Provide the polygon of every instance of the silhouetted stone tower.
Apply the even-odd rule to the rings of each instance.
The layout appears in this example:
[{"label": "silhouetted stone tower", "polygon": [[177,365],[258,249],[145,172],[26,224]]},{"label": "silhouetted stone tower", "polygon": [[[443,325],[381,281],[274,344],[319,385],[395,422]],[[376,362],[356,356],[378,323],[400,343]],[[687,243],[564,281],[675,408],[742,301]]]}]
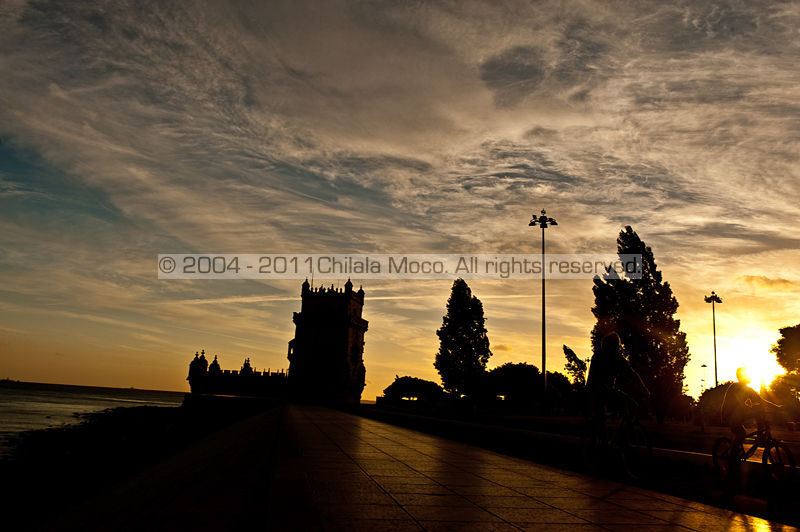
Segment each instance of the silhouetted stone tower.
[{"label": "silhouetted stone tower", "polygon": [[296,399],[331,404],[359,404],[365,381],[365,368],[363,362],[364,335],[369,323],[361,317],[364,298],[363,288],[354,293],[352,282],[348,279],[343,290],[332,287],[311,288],[307,280],[302,285],[301,293],[302,301],[301,312],[292,314],[296,327],[295,338],[289,342],[289,384]]}]

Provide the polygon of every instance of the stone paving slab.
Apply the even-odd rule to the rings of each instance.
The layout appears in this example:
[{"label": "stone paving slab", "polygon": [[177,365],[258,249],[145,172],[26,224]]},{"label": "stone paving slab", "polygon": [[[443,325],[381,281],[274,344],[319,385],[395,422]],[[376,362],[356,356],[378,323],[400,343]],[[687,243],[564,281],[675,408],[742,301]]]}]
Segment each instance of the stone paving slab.
[{"label": "stone paving slab", "polygon": [[55,516],[50,530],[247,531],[251,530],[436,531],[496,531],[521,530],[576,531],[616,530],[620,531],[795,530],[765,520],[675,497],[537,464],[389,424],[323,408],[292,406],[269,411],[228,427],[164,461],[108,489],[62,516]]},{"label": "stone paving slab", "polygon": [[336,500],[350,501],[322,507],[321,519],[295,520],[293,524],[300,527],[338,528],[380,530],[635,530],[650,531],[675,530],[795,530],[762,519],[611,481],[560,470],[392,425],[336,411],[311,407],[290,407],[287,413],[293,448],[284,448],[277,462],[276,486],[284,475],[295,475],[302,470],[305,483],[296,496],[311,498],[317,505]]}]

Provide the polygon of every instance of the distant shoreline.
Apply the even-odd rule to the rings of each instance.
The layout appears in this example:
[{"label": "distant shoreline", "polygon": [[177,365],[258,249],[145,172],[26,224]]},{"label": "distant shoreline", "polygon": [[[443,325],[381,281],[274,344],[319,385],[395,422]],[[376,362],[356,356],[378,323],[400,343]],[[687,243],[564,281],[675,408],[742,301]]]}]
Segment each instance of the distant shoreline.
[{"label": "distant shoreline", "polygon": [[20,389],[50,389],[73,390],[87,389],[107,391],[132,391],[139,392],[175,394],[184,395],[190,391],[164,390],[129,387],[125,388],[121,387],[99,386],[53,383],[34,382],[14,380],[9,378],[0,379],[0,387]]},{"label": "distant shoreline", "polygon": [[179,406],[185,401],[185,393],[170,391],[142,390],[129,388],[116,388],[16,381],[4,379],[0,383],[0,456],[6,456],[12,449],[11,442],[15,436],[26,431],[41,430],[79,424],[84,414],[101,411],[117,407],[131,407],[147,405],[156,406]]}]

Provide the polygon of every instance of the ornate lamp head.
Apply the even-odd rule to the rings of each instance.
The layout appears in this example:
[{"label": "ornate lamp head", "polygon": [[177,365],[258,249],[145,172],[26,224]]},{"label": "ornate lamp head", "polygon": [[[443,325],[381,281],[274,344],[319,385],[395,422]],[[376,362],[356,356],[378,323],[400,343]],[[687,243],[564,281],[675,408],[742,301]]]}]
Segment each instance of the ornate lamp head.
[{"label": "ornate lamp head", "polygon": [[558,225],[555,219],[551,217],[547,217],[545,209],[541,209],[541,215],[538,217],[534,214],[530,223],[529,222],[529,226],[538,226],[543,229],[549,226],[554,226]]}]

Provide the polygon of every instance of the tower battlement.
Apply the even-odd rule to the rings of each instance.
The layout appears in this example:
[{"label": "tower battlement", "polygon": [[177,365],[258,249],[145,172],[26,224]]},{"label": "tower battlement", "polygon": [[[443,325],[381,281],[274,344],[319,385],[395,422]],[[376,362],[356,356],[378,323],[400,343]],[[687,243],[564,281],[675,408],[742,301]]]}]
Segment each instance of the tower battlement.
[{"label": "tower battlement", "polygon": [[288,357],[290,362],[289,373],[289,384],[297,399],[338,404],[359,403],[365,380],[365,369],[363,361],[364,334],[368,327],[368,322],[362,318],[364,292],[362,288],[354,292],[352,282],[348,279],[343,288],[338,290],[335,286],[312,288],[306,279],[301,288],[301,311],[293,313],[293,321],[296,327],[295,338],[289,342]]}]

